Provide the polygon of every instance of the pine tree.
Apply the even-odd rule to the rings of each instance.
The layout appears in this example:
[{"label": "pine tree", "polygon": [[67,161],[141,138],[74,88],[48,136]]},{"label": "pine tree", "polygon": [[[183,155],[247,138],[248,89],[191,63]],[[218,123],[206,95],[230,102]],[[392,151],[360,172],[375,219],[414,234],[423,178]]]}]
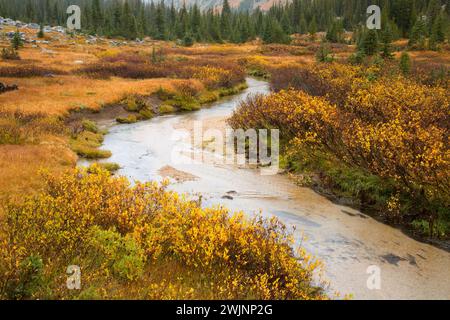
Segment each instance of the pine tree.
[{"label": "pine tree", "polygon": [[189,19],[187,9],[185,3],[184,3],[182,8],[180,10],[178,20],[176,26],[176,34],[179,40],[180,39],[184,39],[187,34],[189,30]]},{"label": "pine tree", "polygon": [[155,25],[156,23],[156,30],[155,39],[162,40],[166,39],[166,34],[165,15],[164,8],[163,4],[159,4],[157,7],[156,12]]},{"label": "pine tree", "polygon": [[23,41],[20,34],[19,30],[17,29],[14,34],[13,38],[11,40],[11,46],[15,51],[19,50],[19,48],[23,46]]},{"label": "pine tree", "polygon": [[411,29],[411,27],[414,22],[415,16],[414,18],[415,10],[415,1],[409,0],[397,0],[392,2],[392,17],[398,26],[404,36],[408,36],[407,35]]},{"label": "pine tree", "polygon": [[124,30],[120,33],[127,38],[130,39],[135,39],[137,36],[137,24],[133,15],[130,8],[128,1],[125,1],[121,19],[122,25],[122,30]]},{"label": "pine tree", "polygon": [[210,36],[212,41],[220,43],[222,42],[222,38],[220,30],[220,20],[218,16],[217,17],[211,9],[208,14],[209,18],[208,19],[208,32]]},{"label": "pine tree", "polygon": [[316,19],[314,16],[309,26],[309,31],[308,29],[311,39],[311,40],[315,40],[316,35],[317,31],[317,24]]},{"label": "pine tree", "polygon": [[316,54],[316,60],[319,62],[331,62],[333,61],[333,57],[331,55],[331,51],[330,47],[328,43],[324,41],[323,40],[319,48],[319,49]]},{"label": "pine tree", "polygon": [[44,31],[43,24],[40,24],[40,28],[37,34],[37,37],[40,38],[44,38],[45,36]]},{"label": "pine tree", "polygon": [[408,46],[411,48],[423,49],[425,48],[426,36],[427,31],[426,30],[426,25],[425,21],[421,18],[419,18],[415,23],[411,31]]},{"label": "pine tree", "polygon": [[404,75],[408,75],[410,73],[411,69],[411,60],[409,55],[407,52],[403,52],[400,59],[400,64],[399,62],[400,69]]},{"label": "pine tree", "polygon": [[99,0],[92,0],[92,6],[91,10],[92,14],[92,29],[95,33],[96,32],[100,31],[103,25],[103,16],[101,11],[100,2]]},{"label": "pine tree", "polygon": [[121,30],[121,15],[122,17],[121,7],[118,1],[115,1],[114,4],[111,23],[112,27],[111,33],[114,35],[116,35],[120,34]]},{"label": "pine tree", "polygon": [[222,11],[221,16],[221,32],[223,36],[227,39],[231,38],[230,37],[231,27],[231,22],[230,18],[231,14],[231,9],[229,5],[228,0],[224,0],[223,3]]},{"label": "pine tree", "polygon": [[194,44],[194,40],[192,35],[189,31],[188,34],[187,32],[183,39],[183,45],[187,47],[189,47],[193,45]]},{"label": "pine tree", "polygon": [[376,30],[372,29],[365,32],[364,36],[362,40],[361,47],[362,53],[363,51],[365,55],[371,56],[377,53],[379,48],[378,37]]},{"label": "pine tree", "polygon": [[439,18],[441,11],[441,5],[440,0],[430,0],[427,10],[428,31],[428,32],[432,34],[432,30],[435,24],[437,19],[439,19]]},{"label": "pine tree", "polygon": [[300,19],[299,26],[299,32],[302,34],[304,34],[308,32],[308,28],[306,20],[302,12]]},{"label": "pine tree", "polygon": [[438,50],[438,45],[444,42],[445,40],[445,36],[444,25],[443,16],[441,13],[435,20],[434,24],[433,25],[432,31],[430,39],[430,49],[434,50]]},{"label": "pine tree", "polygon": [[381,54],[383,58],[392,58],[393,54],[392,53],[391,45],[393,37],[390,23],[386,23],[385,27],[384,28],[381,32]]},{"label": "pine tree", "polygon": [[329,28],[329,29],[326,35],[326,40],[335,43],[342,42],[343,38],[343,32],[344,32],[342,24],[340,21],[334,21]]},{"label": "pine tree", "polygon": [[201,16],[200,10],[199,9],[196,3],[195,3],[191,10],[191,30],[195,38],[199,41],[201,37],[200,36]]},{"label": "pine tree", "polygon": [[268,20],[265,29],[263,37],[263,42],[266,43],[276,43],[287,44],[291,41],[290,40],[289,36],[285,33],[284,32],[280,24],[276,19],[273,18]]},{"label": "pine tree", "polygon": [[291,24],[287,11],[284,11],[282,15],[281,21],[281,25],[283,30],[286,34],[291,34],[292,31]]},{"label": "pine tree", "polygon": [[[425,40],[430,36],[430,45],[435,46],[442,42],[442,38],[449,37],[450,0],[303,0],[277,1],[268,11],[252,10],[253,0],[244,1],[238,10],[232,10],[228,0],[223,0],[222,11],[214,9],[202,12],[194,0],[188,8],[184,5],[180,8],[176,8],[173,3],[166,6],[161,0],[73,0],[82,7],[82,24],[84,33],[112,36],[120,36],[130,39],[147,36],[164,40],[182,40],[188,32],[197,41],[208,41],[219,42],[232,39],[235,43],[257,38],[276,38],[289,41],[287,35],[299,32],[305,34],[309,33],[314,41],[317,31],[327,31],[326,37],[328,41],[339,42],[343,40],[342,33],[344,28],[355,33],[354,40],[360,39],[358,29],[366,22],[365,9],[369,3],[379,4],[383,10],[382,22],[383,28],[378,34],[380,42],[380,50],[386,55],[389,51],[389,39],[394,40],[402,36],[411,37],[411,45],[419,43],[425,45]],[[28,22],[63,24],[67,18],[65,9],[70,0],[0,0],[0,15]],[[386,26],[390,26],[389,37],[383,32]],[[282,27],[282,33],[278,32],[278,25]],[[421,23],[426,24],[423,31]]]}]

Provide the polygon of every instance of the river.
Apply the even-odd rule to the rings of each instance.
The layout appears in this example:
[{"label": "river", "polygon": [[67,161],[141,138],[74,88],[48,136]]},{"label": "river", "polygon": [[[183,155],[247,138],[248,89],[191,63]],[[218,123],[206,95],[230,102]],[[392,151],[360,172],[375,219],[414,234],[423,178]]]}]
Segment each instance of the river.
[{"label": "river", "polygon": [[[354,209],[333,203],[310,189],[299,187],[284,175],[261,175],[258,170],[223,164],[201,146],[190,144],[173,133],[185,129],[191,133],[194,123],[202,123],[205,128],[224,128],[224,119],[230,115],[239,102],[249,94],[266,94],[270,91],[267,82],[247,78],[248,89],[237,95],[224,99],[198,111],[157,117],[150,120],[131,124],[111,126],[102,147],[111,151],[113,156],[107,162],[117,162],[121,167],[117,174],[126,176],[132,180],[148,181],[153,180],[161,181],[163,175],[177,178],[169,187],[175,191],[192,195],[202,194],[202,205],[223,205],[233,210],[242,210],[249,214],[261,213],[265,216],[276,216],[287,225],[296,227],[297,241],[311,253],[325,263],[323,278],[329,281],[329,292],[338,291],[342,294],[352,294],[355,299],[450,299],[450,253],[410,238],[399,230],[383,224]],[[204,159],[197,163],[178,162],[184,157],[189,158],[203,151]],[[181,150],[174,157],[174,149]],[[80,161],[83,166],[87,161]]]}]

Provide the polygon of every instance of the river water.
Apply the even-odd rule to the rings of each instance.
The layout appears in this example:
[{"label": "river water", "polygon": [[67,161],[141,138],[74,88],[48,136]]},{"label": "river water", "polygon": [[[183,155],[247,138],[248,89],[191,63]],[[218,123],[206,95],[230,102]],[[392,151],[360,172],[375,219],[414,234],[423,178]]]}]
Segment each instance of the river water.
[{"label": "river water", "polygon": [[[329,283],[329,292],[338,291],[342,294],[352,294],[355,299],[450,299],[450,253],[412,239],[396,229],[381,223],[356,210],[333,203],[310,189],[298,187],[285,175],[261,175],[259,170],[224,164],[201,146],[189,144],[177,133],[184,129],[185,134],[192,131],[193,123],[202,123],[205,128],[220,128],[224,126],[224,119],[229,116],[240,101],[250,94],[268,94],[269,90],[268,83],[248,78],[248,89],[238,95],[224,99],[196,112],[162,116],[146,121],[131,124],[110,126],[103,148],[112,151],[112,157],[106,161],[121,164],[118,174],[126,176],[132,180],[148,181],[153,180],[161,181],[163,175],[179,177],[178,181],[172,180],[171,189],[194,196],[202,193],[202,205],[224,205],[233,210],[244,210],[248,215],[260,213],[265,216],[276,216],[287,225],[295,227],[298,242],[324,263],[324,277]],[[203,152],[205,158],[193,163],[186,160]],[[80,165],[87,164],[81,160]]]}]

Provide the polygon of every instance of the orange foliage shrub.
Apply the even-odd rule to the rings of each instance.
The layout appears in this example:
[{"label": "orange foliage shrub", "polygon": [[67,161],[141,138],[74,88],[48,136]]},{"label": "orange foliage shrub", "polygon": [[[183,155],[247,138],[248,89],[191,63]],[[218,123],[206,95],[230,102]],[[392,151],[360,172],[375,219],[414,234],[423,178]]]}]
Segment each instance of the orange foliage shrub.
[{"label": "orange foliage shrub", "polygon": [[80,69],[79,72],[95,78],[108,78],[112,76],[139,79],[166,77],[187,79],[194,78],[198,79],[204,83],[206,87],[213,89],[224,87],[228,88],[237,85],[245,80],[245,72],[238,64],[227,61],[221,61],[201,58],[197,59],[190,59],[189,62],[172,59],[164,59],[158,62],[152,62],[151,57],[143,55],[131,53],[124,53],[116,55],[103,57],[100,61],[86,66]]},{"label": "orange foliage shrub", "polygon": [[65,72],[54,68],[44,67],[40,67],[36,65],[30,65],[4,66],[0,67],[0,77],[18,78],[37,77],[42,77],[50,75],[63,75],[67,73]]}]

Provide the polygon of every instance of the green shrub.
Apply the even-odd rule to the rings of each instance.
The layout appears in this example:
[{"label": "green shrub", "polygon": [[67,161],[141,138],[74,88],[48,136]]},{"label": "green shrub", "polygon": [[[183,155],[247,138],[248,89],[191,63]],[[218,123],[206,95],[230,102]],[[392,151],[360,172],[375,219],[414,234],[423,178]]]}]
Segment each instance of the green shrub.
[{"label": "green shrub", "polygon": [[43,270],[44,266],[42,259],[38,256],[31,255],[23,260],[18,267],[17,278],[12,281],[8,282],[7,295],[9,299],[27,299],[32,298],[34,294],[42,288],[44,284]]},{"label": "green shrub", "polygon": [[20,60],[20,57],[18,51],[13,48],[3,48],[2,51],[1,56],[3,60]]},{"label": "green shrub", "polygon": [[101,145],[103,141],[103,135],[100,133],[96,133],[89,131],[84,131],[78,135],[70,140],[70,145],[71,149],[75,152],[81,157],[92,159],[96,159],[107,158],[111,156],[111,152],[106,150],[102,150],[98,149]]},{"label": "green shrub", "polygon": [[219,96],[217,92],[211,91],[207,91],[203,93],[202,93],[199,98],[199,101],[201,104],[212,103],[218,100],[219,98]]},{"label": "green shrub", "polygon": [[123,124],[127,124],[136,123],[138,119],[137,118],[135,115],[130,115],[126,117],[120,117],[116,119],[117,122]]},{"label": "green shrub", "polygon": [[176,108],[171,105],[166,104],[162,104],[159,108],[159,112],[160,114],[164,114],[176,112]]},{"label": "green shrub", "polygon": [[400,64],[400,69],[404,75],[408,75],[411,71],[411,60],[409,55],[407,52],[403,52],[401,56],[399,66]]},{"label": "green shrub", "polygon": [[99,131],[99,130],[95,122],[90,120],[85,119],[85,120],[82,121],[82,125],[84,130],[94,133],[98,133]]},{"label": "green shrub", "polygon": [[88,172],[93,173],[95,173],[95,166],[97,166],[108,171],[108,172],[112,173],[120,169],[121,168],[119,164],[111,162],[98,162],[100,163],[96,163],[88,168]]},{"label": "green shrub", "polygon": [[219,97],[223,97],[233,95],[238,93],[247,88],[249,86],[245,83],[240,83],[242,84],[239,84],[230,88],[222,88],[218,90],[218,93]]},{"label": "green shrub", "polygon": [[431,224],[429,221],[422,219],[418,219],[420,220],[414,220],[411,224],[414,230],[418,232],[422,235],[430,237],[445,238],[445,237],[450,231],[450,223],[444,220],[438,220],[433,223],[435,224]]},{"label": "green shrub", "polygon": [[154,117],[154,114],[152,109],[147,107],[142,109],[139,112],[140,118],[145,119],[150,119]]},{"label": "green shrub", "polygon": [[364,61],[366,57],[366,55],[361,51],[356,51],[358,52],[354,53],[348,58],[349,62],[350,63],[355,65],[362,64]]},{"label": "green shrub", "polygon": [[125,281],[133,281],[138,279],[142,276],[145,264],[145,252],[133,238],[129,235],[123,236],[114,229],[107,230],[103,230],[96,226],[91,229],[91,240],[89,244],[89,250],[93,263],[99,267],[106,268],[113,271],[114,275]]},{"label": "green shrub", "polygon": [[130,112],[135,112],[139,111],[139,107],[135,97],[131,96],[132,97],[128,97],[126,101],[125,109]]},{"label": "green shrub", "polygon": [[175,97],[175,93],[172,92],[161,87],[155,92],[155,94],[160,100],[165,101],[171,99]]},{"label": "green shrub", "polygon": [[334,59],[332,55],[331,54],[332,52],[330,47],[328,43],[322,42],[319,49],[316,54],[316,59],[318,62],[327,63],[333,62]]},{"label": "green shrub", "polygon": [[188,33],[187,33],[183,39],[182,44],[182,45],[186,47],[190,47],[193,46],[194,42],[194,39],[192,35]]}]

